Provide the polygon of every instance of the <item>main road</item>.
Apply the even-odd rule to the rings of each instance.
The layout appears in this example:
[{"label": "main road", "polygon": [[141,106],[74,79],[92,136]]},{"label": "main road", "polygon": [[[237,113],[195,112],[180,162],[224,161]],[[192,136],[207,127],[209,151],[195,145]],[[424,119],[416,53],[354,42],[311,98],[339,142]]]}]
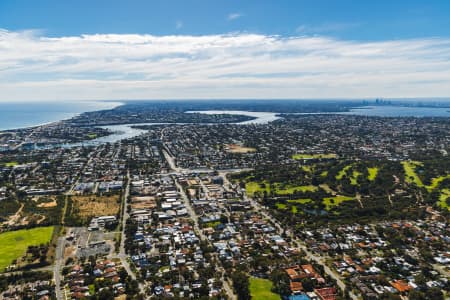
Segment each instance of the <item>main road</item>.
[{"label": "main road", "polygon": [[[280,235],[284,232],[288,233],[297,247],[303,250],[309,260],[313,261],[320,265],[324,268],[325,273],[335,280],[340,289],[344,291],[346,289],[346,285],[336,273],[328,267],[321,257],[309,251],[305,244],[304,244],[291,232],[284,230],[280,223],[272,216],[268,214],[260,204],[252,198],[248,198],[244,192],[243,197],[244,200],[249,200],[253,208],[265,218],[272,221],[277,231]],[[178,182],[175,175],[175,181],[178,189],[185,203],[187,209],[194,222],[194,228],[199,234],[202,240],[210,242],[204,235],[198,225],[198,217],[192,207],[188,198],[180,184]],[[164,156],[170,167],[175,173],[181,174],[192,173],[192,170],[179,168],[176,164],[174,159],[164,147],[163,152]],[[219,175],[224,178],[224,186],[226,190],[231,190],[231,185],[226,176],[230,171],[232,172],[245,171],[237,169],[228,171],[226,170],[219,171]],[[235,296],[227,281],[224,281],[224,288],[228,294],[234,300]],[[352,300],[358,300],[358,297],[354,293],[350,291],[349,294]],[[204,192],[208,192],[206,188],[201,181]]]},{"label": "main road", "polygon": [[53,270],[55,283],[55,291],[56,297],[58,300],[62,300],[63,298],[61,288],[61,266],[63,265],[64,261],[65,240],[65,236],[63,236],[58,238],[57,243],[55,254],[55,261]]},{"label": "main road", "polygon": [[[290,236],[293,242],[299,249],[303,250],[309,260],[313,261],[322,266],[323,266],[325,273],[335,280],[340,289],[344,291],[346,289],[346,285],[338,275],[330,269],[320,256],[316,255],[309,250],[293,233],[283,229],[281,225],[274,217],[267,213],[265,208],[251,197],[249,199],[244,192],[243,197],[244,201],[250,201],[253,208],[265,218],[271,221],[275,226],[277,231],[280,235],[284,232]],[[226,177],[227,173],[225,172],[219,172],[220,176],[224,178],[224,186],[226,190],[232,190],[231,184]],[[358,298],[355,294],[350,291],[349,296],[354,300],[358,300]]]},{"label": "main road", "polygon": [[[128,212],[128,198],[130,194],[130,187],[131,181],[130,172],[128,169],[127,174],[127,179],[125,189],[123,195],[122,202],[123,200],[121,219],[121,237],[120,242],[119,251],[118,255],[113,255],[113,257],[118,257],[120,260],[122,265],[132,279],[134,280],[138,279],[135,273],[131,268],[127,259],[128,257],[125,251],[126,229],[126,223],[130,216]],[[138,282],[141,292],[145,293],[146,286],[140,282]]]},{"label": "main road", "polygon": [[[175,160],[164,147],[163,152],[164,156],[170,167],[174,172],[173,179],[180,194],[187,210],[189,215],[194,223],[194,230],[199,236],[202,241],[206,241],[212,247],[211,241],[204,234],[199,225],[198,216],[192,206],[183,188],[178,181],[177,175],[196,172],[193,171],[195,170],[183,169],[176,166]],[[221,264],[218,269],[221,274],[223,284],[223,288],[226,293],[231,300],[236,300],[237,298],[235,294],[228,281],[224,280],[224,275],[225,271]],[[216,253],[215,255],[216,261],[220,263],[220,261],[218,258]],[[204,187],[206,193],[206,187]]]},{"label": "main road", "polygon": [[[305,252],[307,259],[311,260],[322,266],[324,269],[325,273],[335,280],[340,289],[343,291],[346,289],[346,285],[338,275],[330,269],[321,256],[315,254],[310,251],[305,244],[303,244],[291,231],[289,235],[293,242],[299,248]],[[276,228],[279,235],[281,235],[284,231],[281,225],[274,217],[270,216],[260,204],[252,198],[247,198],[244,192],[244,199],[249,200],[254,209],[267,219],[272,221]],[[352,300],[358,300],[358,297],[354,293],[350,291],[349,294]]]},{"label": "main road", "polygon": [[[175,183],[180,194],[182,198],[189,215],[194,222],[194,230],[199,236],[202,241],[206,241],[209,245],[209,246],[213,246],[211,242],[203,232],[200,228],[198,218],[198,216],[192,206],[183,188],[179,183],[175,175],[174,177]],[[223,287],[228,296],[231,300],[235,300],[237,299],[228,281],[224,280],[224,275],[225,271],[221,264],[216,252],[214,255],[216,261],[220,263],[218,270],[220,270],[221,275],[223,283]]]}]

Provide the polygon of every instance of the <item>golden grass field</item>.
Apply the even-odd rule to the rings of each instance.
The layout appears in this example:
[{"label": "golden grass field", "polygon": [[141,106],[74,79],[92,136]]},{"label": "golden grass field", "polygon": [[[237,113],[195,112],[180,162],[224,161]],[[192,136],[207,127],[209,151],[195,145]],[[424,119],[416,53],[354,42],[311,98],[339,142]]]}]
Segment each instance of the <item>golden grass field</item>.
[{"label": "golden grass field", "polygon": [[256,148],[244,147],[243,146],[234,144],[229,144],[231,145],[227,145],[227,150],[225,151],[232,153],[247,153],[256,152]]},{"label": "golden grass field", "polygon": [[108,215],[115,215],[119,212],[120,204],[120,200],[118,195],[106,196],[99,196],[91,195],[89,196],[72,196],[73,206],[73,210],[80,218],[86,219],[97,216]]},{"label": "golden grass field", "polygon": [[[55,207],[57,206],[56,197],[45,197],[47,201],[37,204],[37,207],[44,208],[50,208]],[[32,200],[35,201],[37,201],[36,202],[40,200],[40,197],[36,197]]]}]

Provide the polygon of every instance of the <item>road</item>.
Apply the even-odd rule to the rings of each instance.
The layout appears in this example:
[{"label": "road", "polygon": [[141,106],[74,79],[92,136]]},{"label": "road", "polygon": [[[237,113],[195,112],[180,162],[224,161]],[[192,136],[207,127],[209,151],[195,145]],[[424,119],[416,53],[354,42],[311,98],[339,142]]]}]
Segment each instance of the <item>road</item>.
[{"label": "road", "polygon": [[[202,241],[207,241],[210,246],[212,246],[211,242],[207,238],[199,227],[198,216],[192,206],[183,188],[178,181],[176,174],[185,173],[191,173],[191,170],[182,169],[177,167],[173,158],[165,149],[163,151],[164,155],[172,170],[176,172],[173,176],[174,181],[183,201],[187,211],[189,215],[194,222],[194,230],[198,235]],[[220,265],[218,269],[221,273],[223,288],[227,295],[231,300],[236,300],[237,298],[235,294],[228,281],[224,280],[224,276],[225,272],[224,268]],[[220,262],[216,252],[214,255],[216,261],[220,263]],[[203,185],[205,192],[207,191],[206,187]],[[199,178],[197,179],[201,182]]]},{"label": "road", "polygon": [[162,151],[165,158],[169,165],[169,166],[174,172],[179,173],[183,173],[184,170],[181,168],[177,167],[176,162],[175,164],[175,159],[171,154],[170,156],[168,148],[164,145],[164,132],[169,128],[167,127],[161,130],[160,140],[163,145],[163,147]]},{"label": "road", "polygon": [[[183,188],[179,183],[175,175],[174,177],[175,183],[180,194],[182,198],[189,215],[194,222],[194,230],[199,236],[202,241],[206,241],[211,246],[213,245],[210,241],[199,227],[198,216],[192,206]],[[224,276],[225,272],[224,268],[220,265],[218,269],[221,273],[223,285],[223,287],[228,296],[231,300],[235,300],[237,299],[228,281],[224,280]],[[214,253],[215,260],[220,263],[217,253]]]},{"label": "road", "polygon": [[194,210],[183,188],[179,183],[176,177],[174,177],[175,183],[177,187],[178,191],[179,191],[189,215],[194,222],[194,231],[199,235],[201,240],[205,240],[208,241],[207,237],[206,237],[201,229],[200,229],[198,220],[198,216]]},{"label": "road", "polygon": [[183,173],[184,169],[177,167],[175,161],[174,157],[170,155],[166,149],[163,149],[162,151],[165,158],[169,165],[169,166],[174,172],[179,173]]},{"label": "road", "polygon": [[65,236],[63,236],[58,238],[57,242],[57,246],[55,252],[55,261],[53,271],[54,275],[55,287],[56,299],[60,300],[64,299],[62,294],[61,285],[61,269],[64,263],[65,238]]},{"label": "road", "polygon": [[[337,274],[330,269],[320,256],[315,254],[308,250],[307,246],[300,241],[297,237],[295,237],[293,233],[289,233],[285,232],[291,237],[293,243],[299,248],[305,252],[307,259],[315,262],[320,265],[324,268],[325,273],[335,280],[340,289],[344,291],[346,287],[345,283],[342,280]],[[249,200],[254,209],[258,212],[264,217],[272,221],[275,226],[277,230],[278,234],[282,234],[284,230],[278,221],[274,217],[270,216],[260,204],[252,198],[248,198],[244,193],[244,199]],[[354,293],[350,292],[349,294],[352,300],[358,300],[358,297]]]},{"label": "road", "polygon": [[[127,200],[130,193],[130,186],[131,180],[130,176],[130,172],[128,169],[127,174],[127,180],[125,190],[123,194],[122,218],[121,220],[122,228],[121,233],[121,237],[119,249],[119,255],[112,255],[120,259],[122,265],[132,279],[136,281],[137,277],[133,270],[131,269],[130,265],[127,260],[128,256],[125,251],[125,245],[126,235],[125,233],[126,223],[129,218],[128,209],[128,202]],[[139,289],[145,293],[146,286],[139,281]]]},{"label": "road", "polygon": [[66,198],[65,199],[64,206],[62,212],[61,221],[61,225],[64,225],[66,212],[67,208],[67,196],[73,195],[74,193],[75,188],[79,183],[81,176],[87,165],[88,166],[93,158],[91,154],[88,159],[84,165],[82,167],[77,175],[77,177],[75,181],[71,186],[69,190],[65,193]]},{"label": "road", "polygon": [[82,174],[87,166],[90,165],[92,158],[93,160],[93,154],[89,155],[88,159],[86,162],[80,170],[79,174],[77,174],[77,177],[75,181],[72,185],[70,189],[66,193],[66,195],[72,195],[76,186],[78,185]]},{"label": "road", "polygon": [[[58,238],[55,257],[55,261],[53,271],[54,275],[55,287],[56,298],[59,300],[65,299],[65,295],[63,299],[61,288],[61,270],[64,263],[65,240],[65,236],[63,236]],[[61,225],[64,226],[67,206],[67,196],[72,195],[76,186],[78,185],[81,175],[86,167],[91,161],[92,157],[90,157],[80,170],[79,175],[78,173],[77,178],[70,188],[65,194],[66,198],[65,199],[64,206],[62,210],[61,219]]]},{"label": "road", "polygon": [[204,183],[202,179],[198,177],[196,177],[196,180],[199,182],[202,189],[204,193],[205,199],[208,200],[209,200],[209,190],[205,184]]},{"label": "road", "polygon": [[[243,198],[245,201],[249,200],[253,208],[265,218],[272,221],[277,231],[280,235],[284,232],[291,235],[293,243],[299,248],[304,251],[308,259],[315,262],[323,267],[325,273],[335,280],[341,290],[345,290],[346,286],[340,277],[328,267],[321,257],[309,251],[306,245],[305,245],[288,230],[284,230],[280,223],[272,216],[266,212],[264,208],[256,201],[252,198],[247,198],[244,192]],[[207,240],[210,244],[210,242],[199,228],[198,223],[198,217],[192,207],[188,198],[180,184],[178,182],[175,175],[175,181],[178,189],[185,203],[186,208],[188,211],[194,222],[194,228],[199,234],[202,240]],[[188,173],[188,170],[177,167],[174,159],[164,148],[163,153],[168,163],[172,170],[177,173]],[[222,169],[219,173],[219,175],[224,178],[224,186],[226,190],[231,190],[231,185],[226,176],[228,172]],[[231,298],[235,300],[235,296],[227,281],[224,281],[224,289]],[[358,300],[358,297],[354,293],[350,292],[349,294],[352,300]],[[208,190],[201,180],[198,178],[204,191],[207,192]],[[243,170],[232,170],[238,172]]]},{"label": "road", "polygon": [[[214,172],[214,170],[209,168],[191,169],[182,168],[177,166],[176,163],[175,158],[171,155],[167,149],[164,145],[162,151],[165,158],[168,163],[173,175],[190,174],[203,174],[207,173],[210,174]],[[253,169],[247,168],[240,168],[240,169],[218,170],[219,174],[237,173],[251,170]]]},{"label": "road", "polygon": [[122,198],[123,203],[122,207],[121,224],[122,229],[121,232],[121,237],[119,251],[119,255],[124,257],[125,253],[125,244],[126,236],[125,231],[126,223],[129,218],[129,215],[127,211],[128,209],[128,202],[127,200],[129,195],[131,178],[130,180],[130,172],[128,169],[127,174],[127,180],[125,190],[123,194],[123,200]]},{"label": "road", "polygon": [[[330,269],[322,259],[322,258],[310,252],[305,245],[304,245],[297,239],[293,239],[293,242],[301,249],[306,253],[306,257],[310,260],[311,260],[322,266],[323,266],[325,273],[335,280],[340,289],[344,291],[346,289],[346,285],[345,284],[337,274]],[[358,300],[357,296],[351,292],[350,293],[349,292],[350,296],[353,300]]]},{"label": "road", "polygon": [[6,223],[6,225],[11,226],[17,224],[21,215],[21,213],[24,207],[24,205],[25,204],[21,203],[21,207],[17,210],[13,216],[9,217],[9,219]]}]

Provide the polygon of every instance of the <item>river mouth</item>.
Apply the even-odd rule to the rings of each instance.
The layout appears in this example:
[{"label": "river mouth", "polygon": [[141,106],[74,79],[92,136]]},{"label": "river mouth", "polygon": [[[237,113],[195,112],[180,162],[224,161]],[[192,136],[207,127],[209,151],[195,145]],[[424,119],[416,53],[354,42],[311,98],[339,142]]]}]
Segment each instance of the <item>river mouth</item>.
[{"label": "river mouth", "polygon": [[[450,117],[450,113],[447,108],[412,107],[396,106],[361,106],[350,110],[346,112],[298,113],[291,113],[295,115],[312,115],[316,114],[345,115],[360,115],[378,117]],[[131,124],[107,125],[98,127],[110,130],[113,134],[95,139],[77,143],[70,143],[58,145],[51,145],[59,147],[95,146],[106,143],[112,143],[131,138],[144,134],[147,130],[136,128],[135,126],[175,125],[216,125],[221,123],[135,123]],[[223,124],[249,125],[254,124],[266,124],[283,118],[280,113],[270,112],[258,112],[234,110],[198,110],[196,111],[187,111],[184,113],[192,114],[196,113],[200,114],[217,115],[240,115],[252,117],[254,119],[242,122],[224,123]]]},{"label": "river mouth", "polygon": [[240,115],[252,117],[255,119],[236,123],[231,124],[243,124],[241,125],[250,124],[266,124],[277,120],[282,118],[279,113],[269,112],[253,112],[249,111],[229,110],[205,110],[203,111],[187,111],[184,113],[195,113],[211,115],[222,115],[220,114],[229,115]]},{"label": "river mouth", "polygon": [[[147,130],[136,128],[136,126],[145,126],[168,125],[217,125],[222,123],[134,123],[136,124],[107,125],[98,127],[110,130],[113,134],[88,141],[78,143],[64,144],[65,147],[88,146],[94,146],[105,143],[113,143],[122,140],[135,137],[145,133]],[[205,111],[188,111],[184,113],[192,113],[211,114],[209,115],[218,114],[243,115],[253,117],[254,119],[242,122],[228,123],[223,123],[224,124],[251,125],[249,124],[266,124],[283,118],[277,115],[279,113],[265,112],[233,111],[229,110],[207,110]]]}]

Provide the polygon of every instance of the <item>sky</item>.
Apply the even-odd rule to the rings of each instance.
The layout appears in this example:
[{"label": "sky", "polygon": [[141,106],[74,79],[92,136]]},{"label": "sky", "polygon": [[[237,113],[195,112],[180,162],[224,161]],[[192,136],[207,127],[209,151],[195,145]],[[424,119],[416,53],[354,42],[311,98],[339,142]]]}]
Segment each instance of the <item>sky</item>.
[{"label": "sky", "polygon": [[318,0],[264,1],[166,0],[162,1],[136,0],[118,1],[0,0],[0,101],[37,100],[102,100],[153,99],[252,99],[373,98],[378,97],[389,98],[450,97],[450,1],[380,0],[376,1]]}]

